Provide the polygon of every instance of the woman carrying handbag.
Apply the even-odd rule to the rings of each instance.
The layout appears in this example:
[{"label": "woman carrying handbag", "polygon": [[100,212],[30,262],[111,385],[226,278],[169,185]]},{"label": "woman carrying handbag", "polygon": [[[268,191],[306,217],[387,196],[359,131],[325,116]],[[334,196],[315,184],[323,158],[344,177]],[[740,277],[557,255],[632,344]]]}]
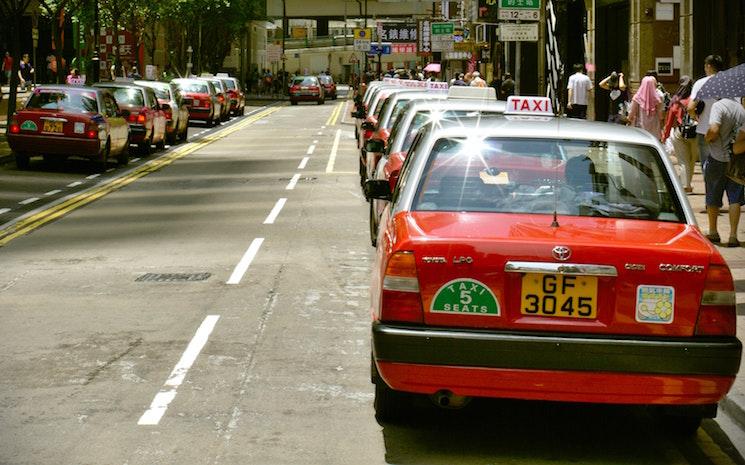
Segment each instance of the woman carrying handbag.
[{"label": "woman carrying handbag", "polygon": [[698,157],[698,147],[696,141],[696,126],[695,122],[686,111],[690,98],[693,82],[689,76],[682,76],[679,82],[679,88],[673,96],[669,105],[661,138],[664,144],[670,137],[680,172],[680,179],[687,193],[693,192],[691,183],[695,161]]}]

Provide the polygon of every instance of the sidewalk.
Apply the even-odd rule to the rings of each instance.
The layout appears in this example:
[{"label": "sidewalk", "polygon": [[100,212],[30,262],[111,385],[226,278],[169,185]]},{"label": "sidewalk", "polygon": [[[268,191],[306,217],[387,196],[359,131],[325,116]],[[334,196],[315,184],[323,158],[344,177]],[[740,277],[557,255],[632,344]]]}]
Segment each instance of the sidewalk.
[{"label": "sidewalk", "polygon": [[[737,293],[738,310],[737,321],[737,334],[741,341],[745,341],[745,247],[734,248],[718,247],[718,249],[729,265],[735,282],[735,289]],[[745,430],[745,357],[743,357],[738,375],[729,395],[720,403],[720,408],[739,424],[740,428]],[[687,195],[699,226],[704,234],[708,233],[708,219],[706,213],[700,213],[705,209],[704,185],[700,165],[696,164],[692,186],[695,193]],[[719,216],[718,223],[718,229],[721,237],[728,238],[730,232],[728,216],[726,212],[722,212]],[[745,218],[741,218],[738,231],[738,238],[745,243]]]}]

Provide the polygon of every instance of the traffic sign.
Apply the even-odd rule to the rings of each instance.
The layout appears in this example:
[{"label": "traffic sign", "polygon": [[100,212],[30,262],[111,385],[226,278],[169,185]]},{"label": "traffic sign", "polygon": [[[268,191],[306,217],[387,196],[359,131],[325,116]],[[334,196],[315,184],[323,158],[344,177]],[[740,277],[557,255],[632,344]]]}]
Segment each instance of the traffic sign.
[{"label": "traffic sign", "polygon": [[431,24],[431,35],[453,35],[454,31],[454,23],[446,22],[437,22]]},{"label": "traffic sign", "polygon": [[499,31],[499,41],[517,41],[538,42],[538,24],[534,23],[523,24],[505,23],[501,23]]},{"label": "traffic sign", "polygon": [[505,9],[499,8],[499,20],[517,20],[536,21],[540,21],[540,11],[531,9]]},{"label": "traffic sign", "polygon": [[369,54],[374,55],[380,54],[383,55],[387,55],[391,54],[392,44],[390,43],[372,43],[370,47]]},{"label": "traffic sign", "polygon": [[353,33],[354,31],[354,39],[358,39],[371,40],[372,38],[372,28],[354,28]]},{"label": "traffic sign", "polygon": [[354,39],[354,50],[357,51],[362,51],[366,52],[370,50],[371,46],[371,41],[368,39]]},{"label": "traffic sign", "polygon": [[511,9],[541,9],[541,0],[500,0],[500,8]]}]

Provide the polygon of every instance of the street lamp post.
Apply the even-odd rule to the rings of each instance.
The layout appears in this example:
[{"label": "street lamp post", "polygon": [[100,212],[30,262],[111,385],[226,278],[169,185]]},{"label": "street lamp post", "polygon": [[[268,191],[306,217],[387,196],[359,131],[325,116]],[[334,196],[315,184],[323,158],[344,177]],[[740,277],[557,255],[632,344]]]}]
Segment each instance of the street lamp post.
[{"label": "street lamp post", "polygon": [[193,68],[192,57],[193,49],[191,45],[189,45],[187,49],[188,57],[187,67],[186,72],[186,77],[190,77],[192,73],[192,66]]}]

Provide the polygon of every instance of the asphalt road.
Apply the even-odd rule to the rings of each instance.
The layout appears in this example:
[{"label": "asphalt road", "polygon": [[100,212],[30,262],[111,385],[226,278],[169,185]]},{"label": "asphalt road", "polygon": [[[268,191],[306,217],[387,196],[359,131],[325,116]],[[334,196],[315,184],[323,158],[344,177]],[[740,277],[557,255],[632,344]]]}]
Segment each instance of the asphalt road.
[{"label": "asphalt road", "polygon": [[[367,206],[359,190],[355,146],[347,101],[317,105],[279,106],[261,110],[199,140],[94,178],[81,164],[65,168],[36,165],[26,173],[7,165],[0,170],[0,209],[7,205],[0,245],[0,464],[143,464],[503,464],[581,463],[586,464],[744,464],[735,446],[743,442],[724,417],[707,421],[694,438],[682,439],[670,434],[642,408],[477,400],[459,412],[438,410],[420,398],[405,425],[380,425],[374,419],[370,381],[368,283],[374,252],[368,241]],[[17,202],[38,197],[23,208]]]}]

